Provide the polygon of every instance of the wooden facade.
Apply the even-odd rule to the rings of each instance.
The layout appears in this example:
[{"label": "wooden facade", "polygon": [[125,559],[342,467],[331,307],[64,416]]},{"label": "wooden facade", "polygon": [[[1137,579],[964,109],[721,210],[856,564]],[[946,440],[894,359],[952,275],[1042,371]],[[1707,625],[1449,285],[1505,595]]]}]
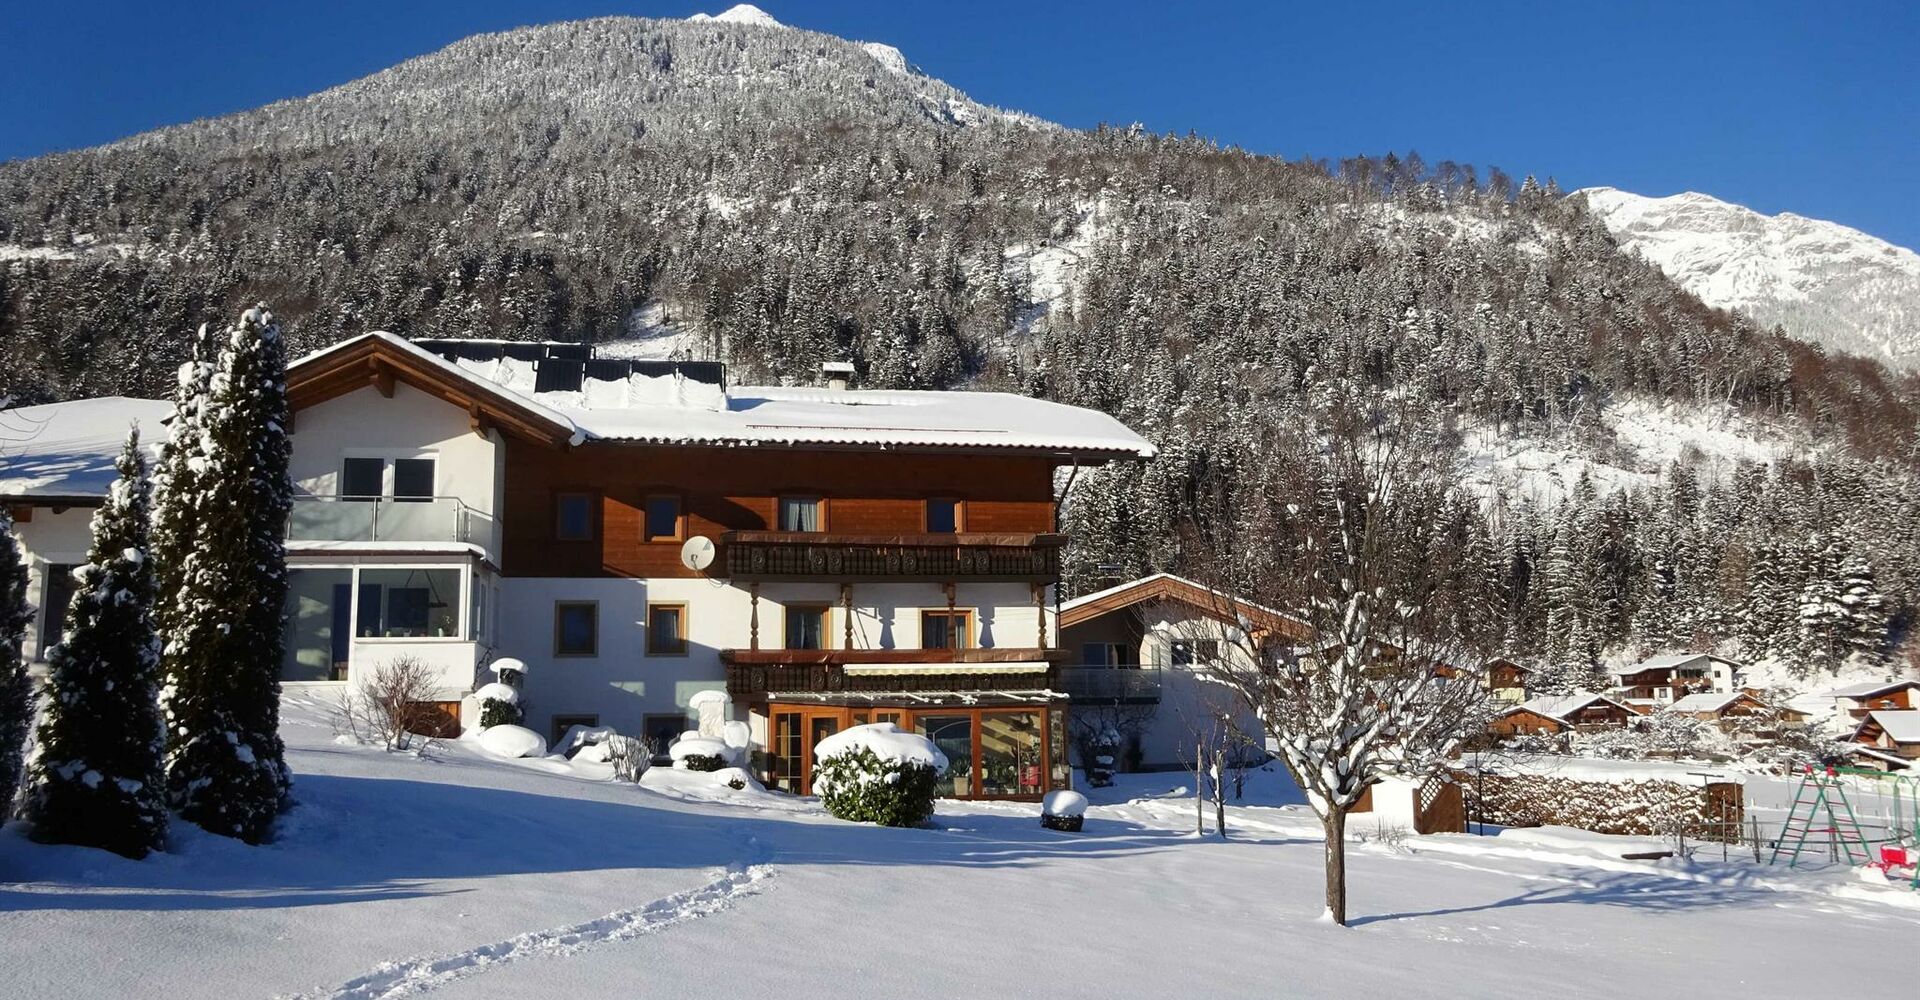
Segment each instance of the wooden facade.
[{"label": "wooden facade", "polygon": [[1565,732],[1570,728],[1568,724],[1557,718],[1522,709],[1515,709],[1500,715],[1491,721],[1488,727],[1491,732],[1500,737],[1539,734],[1553,734]]},{"label": "wooden facade", "polygon": [[[930,538],[947,552],[959,578],[957,544],[970,537],[1024,564],[1058,572],[1051,457],[645,446],[596,442],[560,452],[508,441],[502,529],[502,573],[509,576],[564,577],[689,577],[698,575],[679,562],[680,539],[703,534],[724,546],[729,535],[758,547],[824,545],[873,549],[873,538],[884,537],[900,552]],[[598,517],[594,538],[568,541],[556,538],[554,510],[559,495],[583,492],[597,497]],[[771,539],[780,497],[813,496],[822,499],[822,531],[776,533],[792,542]],[[965,534],[930,537],[924,530],[927,501],[957,498],[965,503]],[[680,527],[673,537],[649,541],[645,534],[647,500],[665,495],[678,499]],[[1044,573],[1010,572],[1003,579],[1040,578]],[[823,567],[814,579],[841,579]],[[715,566],[726,568],[731,557],[723,552]]]}]

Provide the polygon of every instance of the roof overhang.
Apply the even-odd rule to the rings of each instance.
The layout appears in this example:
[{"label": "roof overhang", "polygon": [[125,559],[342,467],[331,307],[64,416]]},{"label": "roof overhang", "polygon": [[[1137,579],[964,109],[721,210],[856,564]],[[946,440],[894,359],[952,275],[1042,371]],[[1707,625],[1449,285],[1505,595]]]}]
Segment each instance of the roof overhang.
[{"label": "roof overhang", "polygon": [[1178,603],[1227,624],[1238,625],[1241,619],[1251,622],[1256,628],[1297,640],[1309,639],[1310,628],[1298,618],[1212,589],[1190,580],[1168,573],[1160,573],[1066,602],[1061,606],[1059,628],[1071,627],[1122,609],[1157,602]]},{"label": "roof overhang", "polygon": [[375,333],[357,337],[298,360],[287,370],[287,391],[290,409],[296,411],[369,387],[389,397],[399,382],[466,411],[476,432],[490,427],[545,447],[558,448],[578,443],[582,437],[572,423],[469,374],[392,335]]}]

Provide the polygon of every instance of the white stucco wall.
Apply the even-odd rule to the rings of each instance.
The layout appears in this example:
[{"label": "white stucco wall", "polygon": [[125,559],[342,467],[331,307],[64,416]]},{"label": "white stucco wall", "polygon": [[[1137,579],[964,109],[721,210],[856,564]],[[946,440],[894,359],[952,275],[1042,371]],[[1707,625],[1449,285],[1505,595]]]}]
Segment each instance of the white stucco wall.
[{"label": "white stucco wall", "polygon": [[[593,714],[623,732],[638,732],[645,715],[686,712],[689,697],[700,690],[725,688],[719,649],[749,648],[752,602],[748,590],[723,582],[694,579],[508,578],[501,579],[498,655],[522,659],[529,667],[524,690],[529,724],[543,733],[554,714]],[[920,610],[945,610],[946,598],[939,584],[854,584],[854,649],[921,649]],[[961,584],[955,608],[975,610],[976,646],[1032,648],[1038,641],[1038,620],[1030,588],[1024,583]],[[828,604],[826,647],[844,648],[844,620],[838,584],[772,583],[762,585],[759,604],[759,647],[765,650],[783,648],[785,603]],[[554,604],[563,601],[598,602],[598,655],[588,657],[553,655]],[[687,656],[648,656],[644,627],[648,603],[684,603],[687,607]],[[1049,603],[1047,621],[1051,632],[1053,620]]]},{"label": "white stucco wall", "polygon": [[[48,566],[56,564],[78,564],[84,562],[91,542],[91,524],[94,508],[68,508],[56,514],[52,508],[34,508],[31,521],[16,524],[16,531],[25,552],[28,571],[28,599],[35,609],[35,616],[28,629],[23,654],[31,664],[44,657],[41,639],[48,609],[43,606],[46,593]],[[64,614],[65,608],[54,609],[55,615]]]},{"label": "white stucco wall", "polygon": [[400,382],[389,399],[370,386],[298,411],[295,419],[290,472],[298,495],[338,496],[343,460],[348,457],[435,458],[435,496],[456,497],[467,509],[474,540],[496,559],[499,551],[497,523],[504,454],[497,431],[475,434],[464,411]]}]

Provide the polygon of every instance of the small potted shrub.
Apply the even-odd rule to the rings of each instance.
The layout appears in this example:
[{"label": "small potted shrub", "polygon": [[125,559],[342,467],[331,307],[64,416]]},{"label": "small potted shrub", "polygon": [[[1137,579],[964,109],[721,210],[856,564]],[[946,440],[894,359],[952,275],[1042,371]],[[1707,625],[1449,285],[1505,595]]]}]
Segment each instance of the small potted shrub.
[{"label": "small potted shrub", "polygon": [[700,735],[697,731],[689,731],[676,740],[669,749],[669,756],[676,768],[697,772],[717,772],[734,765],[729,758],[730,751],[727,745],[720,739]]},{"label": "small potted shrub", "polygon": [[1063,789],[1048,793],[1043,801],[1041,825],[1048,829],[1069,832],[1081,832],[1085,813],[1089,801],[1079,792]]},{"label": "small potted shrub", "polygon": [[850,822],[870,822],[885,826],[908,827],[922,824],[932,815],[939,782],[947,770],[948,760],[930,740],[887,722],[852,727],[825,739],[816,746],[813,785],[828,813]]}]

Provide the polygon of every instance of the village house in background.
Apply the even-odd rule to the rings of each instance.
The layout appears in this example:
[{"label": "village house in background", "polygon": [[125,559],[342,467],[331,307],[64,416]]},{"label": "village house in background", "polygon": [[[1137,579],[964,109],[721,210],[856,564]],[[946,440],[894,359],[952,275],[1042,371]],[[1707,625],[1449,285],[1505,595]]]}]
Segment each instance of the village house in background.
[{"label": "village house in background", "polygon": [[1870,712],[1908,710],[1920,707],[1920,698],[1916,694],[1920,689],[1920,680],[1904,679],[1903,680],[1866,682],[1829,691],[1827,695],[1835,700],[1836,709],[1847,717],[1857,720],[1864,719]]},{"label": "village house in background", "polygon": [[[449,724],[497,658],[522,662],[527,724],[556,736],[575,725],[603,725],[664,743],[695,724],[694,696],[724,689],[734,718],[750,723],[756,763],[770,786],[810,792],[812,746],[847,725],[891,720],[932,738],[953,763],[943,791],[956,797],[1035,797],[1068,783],[1066,661],[1057,609],[1061,546],[1055,470],[1152,457],[1153,446],[1104,413],[1007,394],[852,390],[845,366],[830,366],[825,388],[729,387],[720,363],[603,359],[584,344],[418,341],[373,332],[293,362],[288,372],[296,498],[288,530],[288,643],[281,677],[288,688],[339,689],[404,656],[430,664]],[[85,553],[88,519],[111,479],[111,460],[131,423],[154,445],[164,438],[168,403],[110,397],[8,411],[10,454],[0,498],[15,514],[33,569],[32,596],[41,609],[28,656],[57,641],[72,567]]]},{"label": "village house in background", "polygon": [[1852,740],[1858,745],[1850,754],[1860,766],[1892,771],[1911,771],[1920,760],[1920,710],[1871,710],[1860,720],[1853,733]]},{"label": "village house in background", "polygon": [[1653,657],[1612,672],[1614,697],[1644,712],[1666,706],[1695,693],[1730,694],[1738,689],[1744,666],[1726,658],[1706,653],[1672,653]]},{"label": "village house in background", "polygon": [[1499,714],[1489,724],[1489,730],[1497,736],[1548,735],[1572,732],[1589,732],[1626,726],[1641,713],[1626,703],[1603,694],[1575,694],[1562,696],[1546,696],[1530,699]]}]

